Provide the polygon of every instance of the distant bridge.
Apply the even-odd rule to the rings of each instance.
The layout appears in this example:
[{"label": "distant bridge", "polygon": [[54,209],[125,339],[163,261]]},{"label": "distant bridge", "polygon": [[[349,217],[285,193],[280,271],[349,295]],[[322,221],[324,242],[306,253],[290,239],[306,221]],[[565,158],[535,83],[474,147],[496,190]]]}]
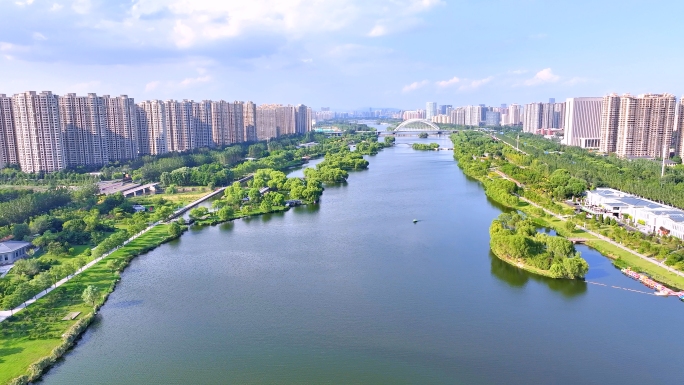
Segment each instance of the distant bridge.
[{"label": "distant bridge", "polygon": [[432,122],[424,119],[410,119],[403,122],[396,127],[392,132],[438,132],[443,131],[442,129]]}]

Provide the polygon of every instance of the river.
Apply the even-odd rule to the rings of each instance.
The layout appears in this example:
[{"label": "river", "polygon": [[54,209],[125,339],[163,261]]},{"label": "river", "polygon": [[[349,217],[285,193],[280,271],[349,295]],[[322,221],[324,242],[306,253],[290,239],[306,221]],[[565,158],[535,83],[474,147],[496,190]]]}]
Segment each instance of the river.
[{"label": "river", "polygon": [[438,141],[447,148],[447,139],[401,137],[396,146],[370,158],[370,170],[350,173],[349,184],[327,187],[320,204],[212,227],[193,228],[180,239],[134,259],[92,326],[69,354],[43,378],[44,384],[262,384],[345,383],[372,384],[677,384],[684,378],[684,369],[678,356],[684,344],[684,333],[679,329],[684,318],[684,304],[676,300],[617,289],[610,285],[644,291],[649,290],[621,274],[606,258],[584,246],[578,247],[591,266],[586,280],[609,286],[536,277],[497,260],[489,251],[488,226],[503,209],[487,199],[480,185],[462,174],[449,151],[414,152],[407,143]]}]

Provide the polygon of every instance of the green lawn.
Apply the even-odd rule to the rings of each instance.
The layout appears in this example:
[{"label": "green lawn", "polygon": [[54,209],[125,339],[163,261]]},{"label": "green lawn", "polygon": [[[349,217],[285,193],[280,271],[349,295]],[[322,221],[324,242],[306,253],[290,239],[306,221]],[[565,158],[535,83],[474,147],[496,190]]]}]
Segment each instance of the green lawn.
[{"label": "green lawn", "polygon": [[134,241],[114,253],[86,271],[47,295],[10,319],[0,323],[0,383],[5,383],[12,379],[25,373],[28,366],[51,353],[61,342],[61,335],[77,321],[60,321],[69,312],[78,311],[82,312],[80,318],[93,310],[80,299],[85,286],[96,285],[102,294],[110,292],[119,275],[107,269],[106,264],[108,260],[128,261],[134,256],[152,249],[168,238],[168,225],[159,225]]}]

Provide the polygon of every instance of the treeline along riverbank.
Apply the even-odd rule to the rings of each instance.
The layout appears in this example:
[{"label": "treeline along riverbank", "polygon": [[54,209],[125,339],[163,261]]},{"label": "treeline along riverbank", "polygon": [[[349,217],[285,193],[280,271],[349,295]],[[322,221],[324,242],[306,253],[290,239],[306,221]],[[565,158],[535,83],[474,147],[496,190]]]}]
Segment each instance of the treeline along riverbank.
[{"label": "treeline along riverbank", "polygon": [[[524,213],[535,221],[536,225],[553,228],[560,236],[586,238],[586,244],[594,248],[606,256],[612,258],[615,265],[619,267],[631,267],[636,270],[648,273],[658,280],[676,288],[684,288],[684,278],[666,270],[610,243],[588,233],[577,227],[580,225],[592,230],[611,240],[622,244],[651,258],[660,258],[679,269],[684,269],[684,263],[679,263],[679,254],[684,243],[675,237],[648,235],[627,229],[615,220],[605,220],[594,217],[587,219],[585,213],[576,214],[574,208],[563,203],[564,200],[579,199],[591,185],[586,179],[571,174],[568,170],[552,166],[546,163],[526,146],[525,153],[517,151],[514,145],[507,144],[490,134],[472,130],[458,133],[451,136],[454,147],[454,157],[458,162],[459,167],[468,175],[479,180],[484,186],[486,194],[492,199],[506,206]],[[543,211],[545,209],[555,214],[551,216]],[[534,203],[536,207],[526,201]]]}]

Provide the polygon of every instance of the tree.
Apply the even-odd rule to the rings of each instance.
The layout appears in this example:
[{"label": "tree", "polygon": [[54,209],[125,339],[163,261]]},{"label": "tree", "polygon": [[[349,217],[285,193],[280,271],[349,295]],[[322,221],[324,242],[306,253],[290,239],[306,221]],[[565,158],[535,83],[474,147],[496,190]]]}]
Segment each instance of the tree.
[{"label": "tree", "polygon": [[234,211],[232,207],[228,206],[223,206],[218,212],[219,219],[223,220],[221,221],[226,221],[230,219],[234,215]]},{"label": "tree", "polygon": [[168,232],[169,236],[176,238],[182,234],[182,230],[180,225],[177,221],[173,221],[169,227]]},{"label": "tree", "polygon": [[113,273],[118,269],[118,265],[116,260],[112,259],[108,259],[106,265],[107,269],[110,270],[111,273]]},{"label": "tree", "polygon": [[270,201],[268,200],[263,200],[260,205],[261,210],[265,212],[270,212],[272,209],[272,205]]},{"label": "tree", "polygon": [[82,294],[82,300],[87,304],[93,307],[94,311],[96,311],[96,305],[100,298],[100,294],[98,288],[92,285],[88,285],[84,290]]},{"label": "tree", "polygon": [[395,142],[396,138],[393,136],[385,136],[384,141],[386,146],[392,146]]},{"label": "tree", "polygon": [[40,272],[40,265],[37,259],[21,259],[16,261],[14,265],[13,272],[16,274],[25,276],[32,277]]},{"label": "tree", "polygon": [[19,241],[23,240],[26,236],[30,235],[30,230],[28,225],[24,223],[17,223],[12,226],[12,229],[13,239]]},{"label": "tree", "polygon": [[570,231],[570,232],[574,231],[575,228],[575,224],[568,220],[569,221],[566,221],[564,225],[566,230]]},{"label": "tree", "polygon": [[193,209],[191,209],[189,214],[190,218],[196,220],[202,218],[208,214],[209,212],[207,208],[205,207],[197,207]]},{"label": "tree", "polygon": [[574,257],[572,258],[567,258],[563,260],[563,266],[567,277],[572,279],[581,278],[585,276],[589,269],[589,265],[585,260],[581,258]]}]

